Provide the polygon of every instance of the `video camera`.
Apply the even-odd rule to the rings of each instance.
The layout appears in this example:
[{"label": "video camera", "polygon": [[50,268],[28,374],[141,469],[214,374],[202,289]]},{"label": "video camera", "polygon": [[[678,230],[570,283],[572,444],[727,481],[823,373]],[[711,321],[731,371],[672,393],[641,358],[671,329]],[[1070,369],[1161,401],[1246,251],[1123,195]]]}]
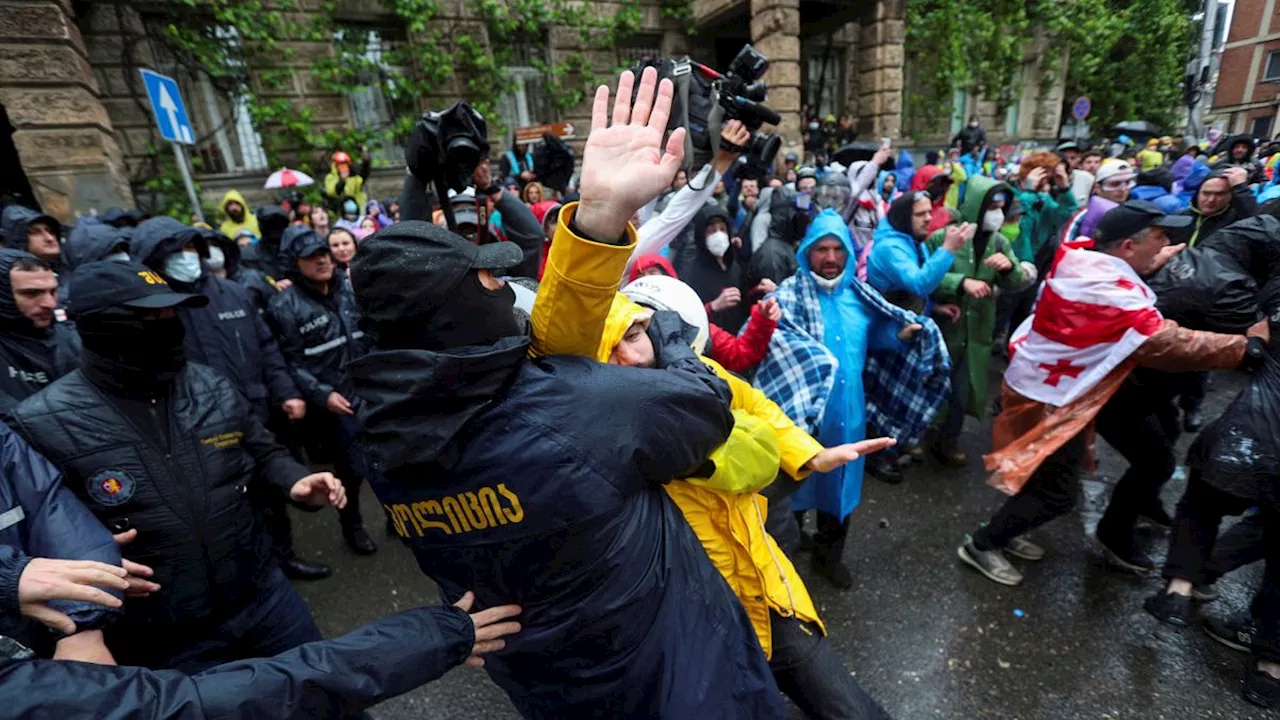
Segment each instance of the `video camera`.
[{"label": "video camera", "polygon": [[[484,117],[465,102],[459,102],[443,112],[430,111],[423,114],[416,123],[406,146],[406,163],[410,172],[425,185],[429,186],[434,183],[437,196],[443,199],[447,198],[449,189],[459,192],[471,185],[474,172],[482,159],[488,156],[490,146],[487,139],[487,125]],[[449,229],[456,232],[456,223],[450,204],[443,201],[442,206]]]},{"label": "video camera", "polygon": [[759,132],[763,124],[777,125],[781,119],[777,112],[763,104],[767,97],[767,84],[761,79],[768,68],[769,60],[748,44],[741,49],[724,74],[688,58],[660,61],[646,60],[635,69],[637,76],[644,67],[652,65],[659,71],[659,78],[670,78],[675,86],[675,96],[668,125],[669,131],[679,127],[687,127],[686,155],[689,168],[698,168],[710,162],[719,149],[721,128],[725,119],[738,119],[753,133],[742,151],[747,172],[744,177],[759,176],[767,173],[781,145],[781,140],[776,134]]}]

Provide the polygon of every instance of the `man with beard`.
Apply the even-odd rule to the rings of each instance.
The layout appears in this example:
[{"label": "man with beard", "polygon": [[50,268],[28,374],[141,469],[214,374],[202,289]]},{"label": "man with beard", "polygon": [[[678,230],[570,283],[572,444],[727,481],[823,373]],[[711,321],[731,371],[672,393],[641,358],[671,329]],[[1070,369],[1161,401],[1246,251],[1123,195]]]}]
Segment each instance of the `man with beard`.
[{"label": "man with beard", "polygon": [[1173,447],[1163,427],[1159,411],[1137,384],[1125,382],[1137,366],[1172,371],[1226,369],[1240,366],[1246,348],[1246,337],[1188,330],[1162,317],[1155,307],[1155,294],[1141,281],[1164,265],[1182,247],[1169,245],[1167,231],[1188,226],[1188,218],[1165,214],[1150,202],[1131,200],[1108,212],[1097,225],[1094,239],[1064,244],[1044,284],[1034,312],[1011,336],[1011,360],[1005,376],[1001,411],[993,427],[994,451],[985,457],[991,484],[1011,496],[988,522],[966,538],[958,550],[959,558],[994,582],[1012,586],[1021,583],[1024,575],[1007,560],[1005,553],[1033,562],[1044,557],[1045,551],[1025,534],[1068,512],[1075,503],[1081,469],[1093,470],[1094,430],[1127,459],[1129,467],[1119,481],[1092,538],[1110,565],[1132,573],[1151,572],[1155,567],[1134,545],[1134,527],[1139,515],[1156,511],[1160,489],[1174,471]]},{"label": "man with beard", "polygon": [[[779,286],[775,294],[783,314],[756,379],[757,386],[795,422],[828,447],[865,440],[868,424],[877,432],[905,444],[916,442],[946,399],[950,366],[939,330],[931,320],[893,305],[855,275],[855,249],[848,226],[837,211],[828,208],[815,217],[797,251],[798,272]],[[814,473],[790,500],[797,511],[817,510],[817,532],[814,538],[813,569],[841,590],[852,587],[853,579],[842,558],[853,510],[860,504],[863,464],[862,458],[827,473]],[[908,195],[905,206],[914,204]]]},{"label": "man with beard", "polygon": [[63,481],[104,525],[116,533],[138,531],[128,550],[132,559],[152,567],[161,590],[143,598],[132,598],[122,619],[106,631],[107,646],[120,663],[195,671],[226,660],[272,654],[321,638],[307,607],[275,565],[247,492],[262,482],[296,502],[318,506],[346,504],[341,484],[329,473],[310,474],[273,441],[227,378],[210,368],[186,361],[183,324],[175,309],[208,303],[204,296],[173,292],[157,273],[135,262],[97,261],[76,268],[70,309],[83,341],[83,365],[20,404],[8,415],[15,430],[63,473]]},{"label": "man with beard", "polygon": [[248,212],[247,205],[242,195],[237,190],[230,190],[224,196],[221,203],[221,207],[227,219],[222,222],[219,229],[223,234],[233,238],[242,230],[248,230],[252,232],[254,237],[262,238],[262,234],[256,216]]},{"label": "man with beard", "polygon": [[55,322],[54,312],[58,304],[58,278],[47,263],[23,251],[3,248],[0,252],[0,361],[5,365],[0,371],[0,413],[7,412],[18,403],[79,366],[81,349],[79,336],[70,325]]}]

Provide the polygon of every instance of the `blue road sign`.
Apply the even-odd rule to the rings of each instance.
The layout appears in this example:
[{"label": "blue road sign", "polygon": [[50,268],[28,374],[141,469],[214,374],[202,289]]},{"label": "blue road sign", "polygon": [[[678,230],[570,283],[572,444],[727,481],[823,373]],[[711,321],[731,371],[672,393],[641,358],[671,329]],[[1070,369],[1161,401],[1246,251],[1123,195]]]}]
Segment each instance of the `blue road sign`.
[{"label": "blue road sign", "polygon": [[1082,121],[1087,118],[1091,111],[1091,100],[1086,96],[1079,96],[1072,105],[1072,117],[1078,121]]},{"label": "blue road sign", "polygon": [[152,111],[161,135],[166,140],[190,145],[194,144],[195,136],[177,82],[172,78],[144,69],[140,69],[146,88]]}]

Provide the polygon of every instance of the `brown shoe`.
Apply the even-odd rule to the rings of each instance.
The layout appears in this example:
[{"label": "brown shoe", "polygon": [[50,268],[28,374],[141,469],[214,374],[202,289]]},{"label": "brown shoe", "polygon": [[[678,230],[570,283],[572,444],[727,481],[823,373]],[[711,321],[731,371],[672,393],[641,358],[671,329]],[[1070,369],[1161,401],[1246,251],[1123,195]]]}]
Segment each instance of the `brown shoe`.
[{"label": "brown shoe", "polygon": [[949,467],[960,468],[967,466],[967,455],[959,450],[955,440],[951,438],[941,438],[935,444],[932,449],[934,456],[943,464]]}]

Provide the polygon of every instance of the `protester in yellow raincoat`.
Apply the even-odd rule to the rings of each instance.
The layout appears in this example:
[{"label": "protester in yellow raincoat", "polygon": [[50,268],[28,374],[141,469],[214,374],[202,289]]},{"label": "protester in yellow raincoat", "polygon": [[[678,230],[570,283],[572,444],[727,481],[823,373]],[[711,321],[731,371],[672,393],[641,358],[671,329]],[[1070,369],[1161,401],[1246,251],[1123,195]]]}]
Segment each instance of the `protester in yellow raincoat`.
[{"label": "protester in yellow raincoat", "polygon": [[[780,467],[788,476],[802,481],[812,470],[829,471],[856,458],[859,451],[872,452],[891,443],[878,439],[828,450],[798,427],[759,391],[706,358],[705,363],[731,385],[736,426],[729,440],[709,458],[716,470],[707,477],[669,483],[666,487],[710,557],[747,610],[779,686],[812,718],[846,709],[855,716],[888,717],[848,674],[833,647],[825,639],[825,629],[803,582],[765,527],[767,500],[755,492],[771,483]],[[648,348],[648,362],[653,361],[653,347],[645,331],[653,313],[616,292],[630,250],[587,241],[569,231],[577,205],[564,206],[530,321],[538,354],[572,354],[618,364],[644,364],[644,347]]]}]

